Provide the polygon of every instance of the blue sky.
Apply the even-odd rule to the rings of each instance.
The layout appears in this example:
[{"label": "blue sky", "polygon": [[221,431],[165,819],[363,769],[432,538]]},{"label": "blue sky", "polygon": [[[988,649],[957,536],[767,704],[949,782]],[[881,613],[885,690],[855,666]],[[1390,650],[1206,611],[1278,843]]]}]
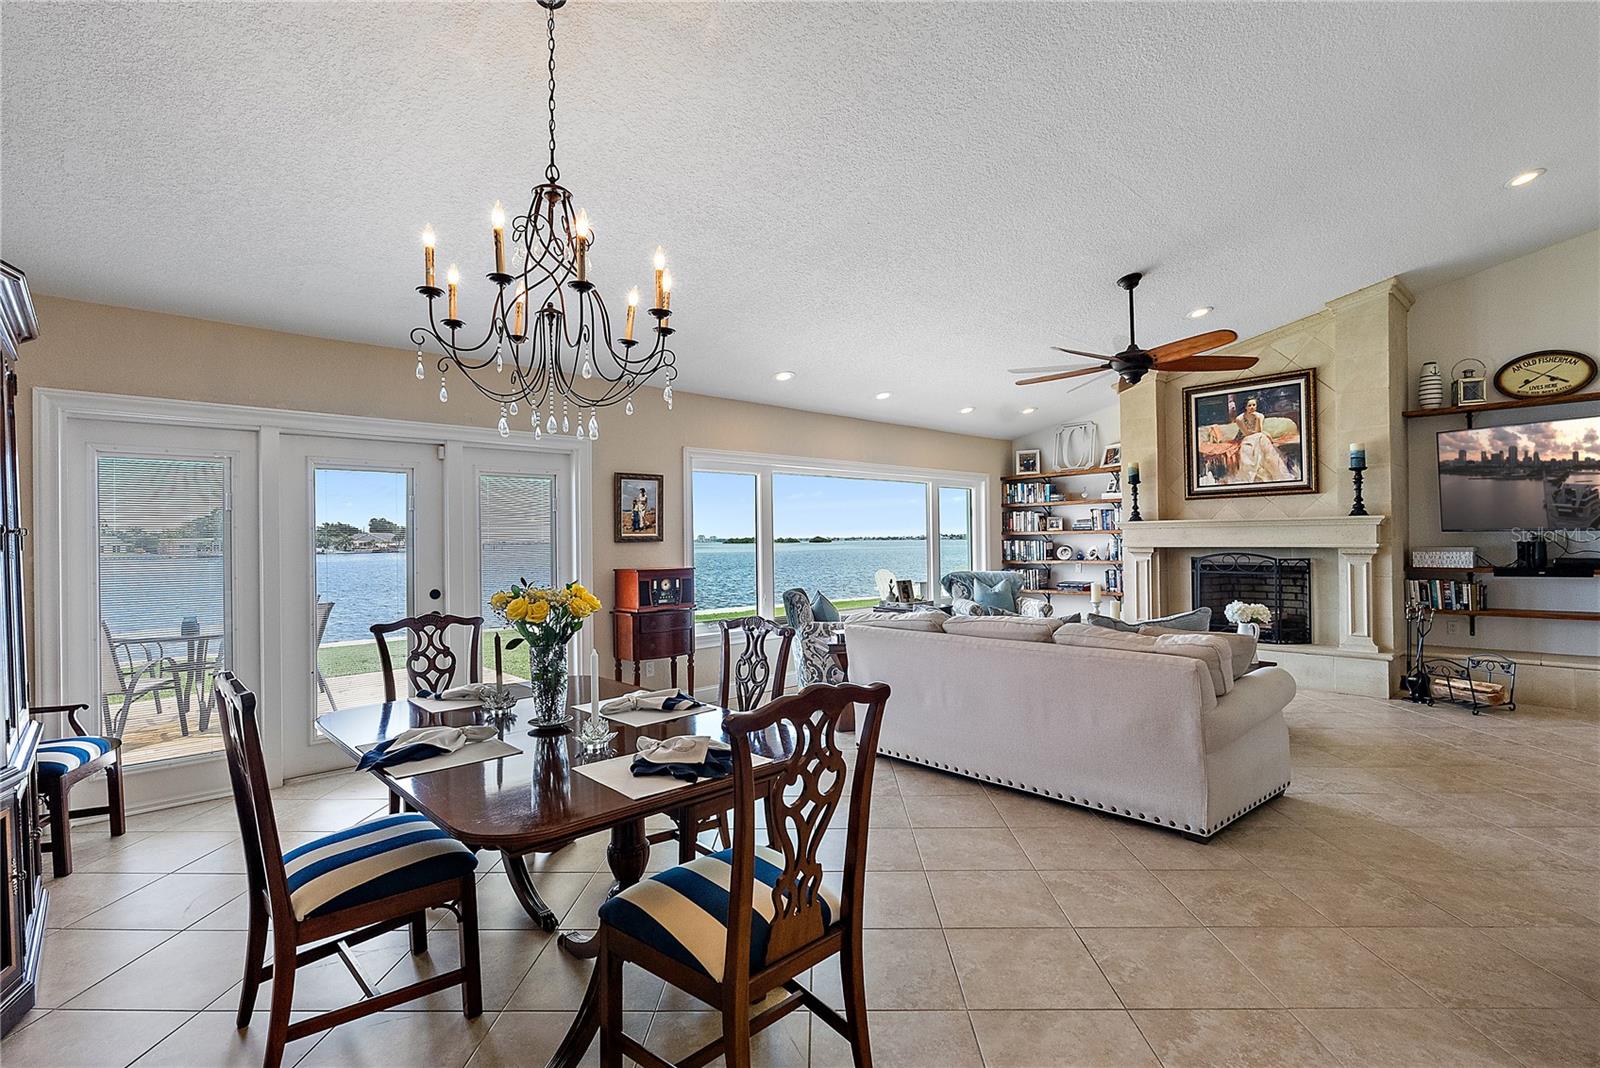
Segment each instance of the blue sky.
[{"label": "blue sky", "polygon": [[[776,474],[773,479],[775,537],[845,536],[924,536],[924,489],[921,484],[824,476]],[[718,537],[754,536],[756,481],[755,475],[698,471],[694,477],[695,533]],[[947,490],[940,523],[945,533],[966,533],[967,523],[963,510],[953,507],[955,491]]]},{"label": "blue sky", "polygon": [[386,518],[402,525],[407,525],[407,474],[398,472],[341,470],[323,470],[316,471],[316,523],[344,522],[366,531],[369,520],[374,517]]}]

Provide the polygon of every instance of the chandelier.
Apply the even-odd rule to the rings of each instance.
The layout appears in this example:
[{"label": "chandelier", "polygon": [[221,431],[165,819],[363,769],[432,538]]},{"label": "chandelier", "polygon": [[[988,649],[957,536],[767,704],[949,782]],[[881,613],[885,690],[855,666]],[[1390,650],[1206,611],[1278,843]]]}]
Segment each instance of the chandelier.
[{"label": "chandelier", "polygon": [[[648,312],[655,325],[642,328],[652,337],[647,349],[636,336],[639,289],[630,289],[620,338],[616,336],[609,311],[589,275],[589,256],[596,236],[586,211],[574,211],[571,192],[561,185],[556,159],[556,107],[555,12],[566,0],[537,0],[547,10],[549,155],[543,181],[535,186],[526,212],[511,220],[511,246],[508,254],[504,208],[496,201],[490,217],[495,268],[486,276],[495,288],[486,328],[469,332],[458,306],[459,269],[451,263],[443,290],[435,284],[436,236],[430,224],[423,232],[425,279],[417,291],[427,299],[429,324],[412,329],[411,340],[417,347],[416,379],[426,381],[425,356],[430,348],[438,349],[439,401],[449,401],[448,377],[453,368],[481,395],[500,406],[496,430],[506,438],[523,405],[528,406],[534,438],[571,433],[581,439],[599,437],[598,409],[624,402],[626,415],[634,414],[633,394],[654,378],[662,383],[665,404],[671,409],[676,356],[668,344],[672,279],[660,246],[654,253],[655,300]],[[445,299],[445,316],[438,317],[440,298]]]}]

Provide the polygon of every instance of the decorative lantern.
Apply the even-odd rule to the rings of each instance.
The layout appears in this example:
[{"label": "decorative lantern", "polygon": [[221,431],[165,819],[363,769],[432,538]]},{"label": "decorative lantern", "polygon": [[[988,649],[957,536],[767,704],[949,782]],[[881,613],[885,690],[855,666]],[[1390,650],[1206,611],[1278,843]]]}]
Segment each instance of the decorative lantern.
[{"label": "decorative lantern", "polygon": [[[1487,380],[1484,376],[1487,369],[1483,361],[1471,357],[1457,362],[1453,368],[1456,376],[1453,383],[1453,403],[1458,406],[1467,406],[1487,403]],[[1476,363],[1477,367],[1469,366]],[[1470,365],[1463,368],[1463,364]]]}]

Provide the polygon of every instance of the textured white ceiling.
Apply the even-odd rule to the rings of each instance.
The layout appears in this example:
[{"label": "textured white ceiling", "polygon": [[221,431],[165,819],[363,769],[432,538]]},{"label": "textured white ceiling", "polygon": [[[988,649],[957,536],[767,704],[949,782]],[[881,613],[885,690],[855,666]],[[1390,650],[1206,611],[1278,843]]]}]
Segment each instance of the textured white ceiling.
[{"label": "textured white ceiling", "polygon": [[[648,280],[649,252],[663,242],[672,260],[683,389],[1010,438],[1109,401],[1110,385],[1014,388],[1004,367],[1051,362],[1050,343],[1109,352],[1126,331],[1117,275],[1145,269],[1139,339],[1147,345],[1221,326],[1246,336],[1315,310],[1326,300],[1399,272],[1421,288],[1600,225],[1600,4],[619,4],[574,0],[559,14],[562,173],[598,227],[593,273],[612,296]],[[461,262],[467,319],[487,294],[487,206],[520,201],[541,167],[544,135],[542,11],[529,4],[3,4],[3,251],[46,293],[400,347],[420,312],[418,230],[431,221],[441,236],[441,263]],[[1502,187],[1510,175],[1540,165],[1550,173],[1523,190]],[[1196,324],[1182,313],[1203,303],[1218,310]]]}]

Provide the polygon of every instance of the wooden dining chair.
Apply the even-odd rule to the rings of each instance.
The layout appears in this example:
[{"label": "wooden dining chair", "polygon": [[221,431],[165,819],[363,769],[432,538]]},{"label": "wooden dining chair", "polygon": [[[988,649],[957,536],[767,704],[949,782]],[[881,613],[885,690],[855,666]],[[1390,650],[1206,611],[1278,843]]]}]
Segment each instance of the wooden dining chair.
[{"label": "wooden dining chair", "polygon": [[[727,711],[749,711],[783,694],[794,632],[792,628],[759,615],[718,621],[720,636],[720,673],[718,705]],[[714,851],[699,842],[700,835],[708,831],[716,831],[722,849],[732,845],[726,807],[720,803],[669,813],[676,827],[648,835],[651,845],[676,840],[679,846],[679,862],[687,862],[699,854],[709,854]],[[734,658],[734,634],[740,635],[741,649]]]},{"label": "wooden dining chair", "polygon": [[[37,772],[40,795],[47,811],[50,840],[40,846],[51,854],[53,876],[60,878],[70,874],[72,870],[70,826],[72,818],[108,815],[112,838],[126,833],[125,803],[119,738],[88,734],[77,714],[88,710],[87,702],[69,705],[30,707],[31,716],[62,715],[73,733],[40,743],[37,752]],[[70,808],[70,792],[77,783],[102,772],[106,775],[107,805],[75,809]]]},{"label": "wooden dining chair", "polygon": [[[849,1041],[857,1068],[871,1064],[862,957],[862,896],[877,738],[890,687],[877,685],[813,685],[751,711],[727,716],[723,725],[733,751],[734,841],[732,848],[667,870],[621,891],[599,909],[599,974],[602,1068],[621,1068],[624,1055],[650,1068],[677,1068],[622,1031],[622,975],[624,962],[632,962],[722,1012],[723,1036],[683,1058],[681,1066],[701,1066],[721,1055],[730,1068],[749,1068],[751,1037],[802,1006]],[[752,738],[762,738],[775,731],[791,739],[792,749],[773,791],[764,793],[766,846],[756,846]],[[834,815],[848,805],[842,889],[837,895],[825,883],[820,853]],[[842,1015],[798,982],[796,977],[838,954],[846,1012]],[[864,705],[853,774],[839,740],[839,720],[852,704]],[[787,995],[752,1015],[752,1006],[780,988]]]},{"label": "wooden dining chair", "polygon": [[466,682],[481,682],[481,633],[484,620],[481,616],[465,617],[434,612],[370,626],[370,630],[377,642],[385,687],[385,701],[392,702],[398,699],[391,652],[387,639],[390,634],[407,633],[409,640],[405,667],[410,690],[414,694],[439,694],[454,684],[458,659],[448,640],[450,626],[462,626],[470,629],[470,651]]},{"label": "wooden dining chair", "polygon": [[[249,902],[249,923],[237,1027],[248,1028],[261,983],[271,979],[272,987],[264,1068],[279,1068],[286,1043],[456,985],[461,985],[464,1016],[475,1019],[482,1011],[475,882],[476,855],[419,812],[373,818],[283,853],[269,795],[256,715],[256,697],[229,671],[216,675],[215,700],[244,848]],[[427,950],[426,909],[447,908],[457,916],[461,966],[391,991],[376,994],[350,957],[348,947],[410,925],[413,954]],[[342,959],[366,994],[365,1000],[290,1023],[296,969],[335,954]],[[263,964],[270,921],[272,962]]]}]

